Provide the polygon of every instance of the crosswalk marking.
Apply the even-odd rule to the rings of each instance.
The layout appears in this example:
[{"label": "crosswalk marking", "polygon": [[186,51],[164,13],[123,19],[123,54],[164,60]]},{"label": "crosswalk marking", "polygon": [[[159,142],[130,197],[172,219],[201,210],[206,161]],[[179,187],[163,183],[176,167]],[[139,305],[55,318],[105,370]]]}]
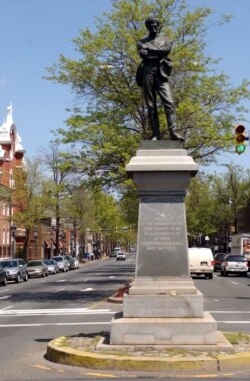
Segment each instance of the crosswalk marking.
[{"label": "crosswalk marking", "polygon": [[93,288],[87,288],[79,291],[85,292],[88,291],[92,291],[95,289]]},{"label": "crosswalk marking", "polygon": [[115,313],[113,312],[109,309],[105,309],[93,310],[86,308],[76,308],[72,309],[43,309],[21,310],[0,310],[0,317],[5,316],[38,316],[48,316],[69,315],[88,315],[107,314],[111,314]]},{"label": "crosswalk marking", "polygon": [[52,291],[52,293],[56,293],[64,290],[64,288],[59,289],[54,291]]}]

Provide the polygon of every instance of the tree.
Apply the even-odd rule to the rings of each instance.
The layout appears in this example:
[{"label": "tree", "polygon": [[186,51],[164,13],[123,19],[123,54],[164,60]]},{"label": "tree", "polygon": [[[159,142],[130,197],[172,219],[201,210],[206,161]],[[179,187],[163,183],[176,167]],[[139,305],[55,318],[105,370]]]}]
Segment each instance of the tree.
[{"label": "tree", "polygon": [[247,206],[250,200],[250,193],[249,189],[250,179],[250,170],[246,171],[240,166],[230,164],[226,166],[226,171],[220,174],[207,175],[199,174],[191,182],[186,199],[187,217],[188,232],[193,236],[198,237],[200,233],[216,237],[221,241],[225,243],[227,242],[232,231],[237,233],[238,229],[241,211]]},{"label": "tree", "polygon": [[[217,153],[224,149],[230,149],[233,137],[232,128],[235,120],[243,120],[245,110],[240,104],[242,100],[249,98],[249,81],[244,81],[234,88],[225,74],[216,72],[216,62],[204,54],[206,32],[210,26],[209,17],[213,11],[207,8],[196,8],[192,13],[183,0],[113,0],[113,10],[96,20],[96,31],[92,32],[88,29],[82,30],[74,42],[80,57],[77,61],[61,55],[58,63],[48,69],[49,73],[47,78],[61,84],[70,85],[78,97],[77,106],[71,110],[72,114],[67,121],[68,128],[59,130],[65,143],[74,143],[77,149],[70,156],[78,161],[78,168],[88,179],[91,185],[116,187],[118,191],[126,192],[127,186],[123,184],[126,178],[125,165],[134,154],[141,139],[148,139],[149,133],[146,112],[140,90],[135,83],[135,75],[139,60],[136,50],[136,42],[145,35],[144,20],[151,14],[155,14],[163,23],[163,30],[173,39],[172,59],[174,63],[173,75],[171,80],[177,108],[178,124],[181,134],[185,136],[185,147],[196,160],[207,164],[215,159]],[[219,25],[230,19],[224,18]]]},{"label": "tree", "polygon": [[44,178],[41,173],[40,162],[40,158],[37,157],[32,160],[27,158],[25,168],[15,168],[14,173],[14,183],[15,185],[12,191],[12,198],[11,200],[14,211],[12,218],[17,224],[25,229],[24,254],[25,256],[27,253],[27,247],[30,233],[30,229],[35,227],[41,219],[47,217],[49,207],[50,203],[50,199],[47,192],[43,192],[46,187],[46,183]]},{"label": "tree", "polygon": [[189,234],[201,240],[202,236],[214,234],[217,230],[217,227],[215,215],[216,211],[216,207],[212,193],[210,183],[207,178],[203,174],[199,174],[191,181],[187,196],[186,197],[187,219],[187,226]]},{"label": "tree", "polygon": [[70,192],[68,192],[68,196],[62,201],[61,210],[61,215],[62,219],[72,226],[74,245],[76,244],[76,233],[78,229],[81,244],[81,248],[85,248],[85,233],[87,229],[94,224],[94,220],[95,208],[90,192],[82,185],[75,186],[70,188]]},{"label": "tree", "polygon": [[41,160],[48,172],[48,178],[50,179],[47,191],[47,195],[48,195],[50,199],[51,211],[51,216],[56,218],[56,227],[55,231],[56,241],[56,253],[59,253],[60,226],[61,210],[62,200],[68,196],[67,189],[67,181],[72,173],[72,168],[70,163],[65,159],[63,154],[60,148],[60,144],[58,140],[54,140],[56,141],[51,142],[48,149],[43,150]]},{"label": "tree", "polygon": [[214,175],[210,178],[211,184],[213,191],[214,198],[216,202],[217,216],[217,221],[222,224],[222,216],[224,216],[224,225],[227,231],[228,235],[230,227],[234,227],[235,234],[238,232],[238,223],[240,211],[246,207],[250,199],[249,182],[249,171],[245,171],[243,167],[231,164],[227,164],[229,165],[225,165],[226,171],[223,176]]}]

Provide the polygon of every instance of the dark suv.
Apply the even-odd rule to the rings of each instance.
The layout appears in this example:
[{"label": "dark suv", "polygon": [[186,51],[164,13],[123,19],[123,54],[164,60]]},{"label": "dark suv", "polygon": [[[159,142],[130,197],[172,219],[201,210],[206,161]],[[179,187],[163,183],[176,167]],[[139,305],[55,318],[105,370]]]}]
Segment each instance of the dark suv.
[{"label": "dark suv", "polygon": [[27,266],[23,259],[18,259],[14,258],[16,259],[5,259],[1,261],[1,267],[4,268],[5,272],[6,272],[7,280],[14,280],[18,283],[23,279],[24,281],[28,281],[28,279]]}]

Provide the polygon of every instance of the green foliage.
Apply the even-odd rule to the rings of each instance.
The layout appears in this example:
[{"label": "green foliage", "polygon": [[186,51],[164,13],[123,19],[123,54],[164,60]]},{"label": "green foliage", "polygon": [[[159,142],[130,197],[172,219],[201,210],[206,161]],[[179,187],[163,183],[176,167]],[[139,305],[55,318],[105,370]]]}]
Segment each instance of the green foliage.
[{"label": "green foliage", "polygon": [[9,205],[11,202],[12,196],[12,192],[11,188],[7,187],[2,184],[0,184],[0,201],[5,203]]},{"label": "green foliage", "polygon": [[188,232],[194,235],[198,235],[199,233],[203,233],[210,234],[216,232],[217,227],[216,225],[216,221],[214,217],[216,211],[212,194],[210,184],[204,176],[200,175],[195,178],[191,182],[186,200],[187,216],[187,222]]},{"label": "green foliage", "polygon": [[226,170],[223,174],[206,175],[202,174],[193,179],[189,188],[188,194],[186,198],[187,218],[188,232],[194,235],[201,233],[210,235],[216,233],[226,237],[233,226],[237,234],[238,229],[240,213],[250,202],[250,172],[245,170],[240,166],[231,164],[225,166]]},{"label": "green foliage", "polygon": [[17,223],[19,225],[24,227],[28,230],[30,227],[34,227],[40,220],[42,218],[47,216],[49,199],[48,196],[43,195],[42,192],[44,179],[41,174],[39,166],[41,160],[37,159],[31,160],[27,159],[27,166],[25,170],[21,168],[17,168],[14,173],[15,186],[12,200],[13,206],[17,209],[14,215],[14,219]]},{"label": "green foliage", "polygon": [[66,221],[74,226],[77,226],[80,236],[85,234],[86,229],[94,225],[94,217],[95,211],[94,204],[91,198],[91,194],[86,190],[84,186],[80,185],[80,186],[75,185],[70,187],[70,191],[65,198],[61,203],[61,209],[60,214],[64,221]]},{"label": "green foliage", "polygon": [[[79,55],[79,60],[70,59],[61,54],[58,63],[48,69],[48,79],[61,84],[69,85],[78,96],[78,106],[71,110],[72,115],[67,122],[68,128],[59,130],[64,142],[73,144],[70,158],[80,173],[88,178],[91,186],[113,186],[119,191],[125,192],[128,186],[122,187],[126,178],[125,165],[136,150],[140,140],[149,138],[149,132],[145,107],[140,89],[135,85],[135,74],[139,60],[136,48],[136,42],[147,34],[144,24],[145,19],[151,14],[155,14],[163,23],[163,32],[168,34],[174,42],[171,57],[174,63],[174,68],[171,82],[177,106],[178,125],[181,134],[185,136],[185,147],[194,158],[204,163],[208,163],[215,159],[217,153],[223,149],[230,149],[232,142],[232,126],[236,120],[243,120],[245,109],[239,105],[242,100],[249,98],[249,82],[245,81],[234,88],[225,74],[216,72],[216,61],[206,56],[204,52],[207,29],[212,26],[208,20],[213,10],[206,8],[198,8],[191,12],[183,0],[118,0],[113,2],[113,9],[101,18],[96,19],[96,31],[92,32],[88,29],[82,29],[74,42]],[[230,20],[226,16],[216,26]]]}]

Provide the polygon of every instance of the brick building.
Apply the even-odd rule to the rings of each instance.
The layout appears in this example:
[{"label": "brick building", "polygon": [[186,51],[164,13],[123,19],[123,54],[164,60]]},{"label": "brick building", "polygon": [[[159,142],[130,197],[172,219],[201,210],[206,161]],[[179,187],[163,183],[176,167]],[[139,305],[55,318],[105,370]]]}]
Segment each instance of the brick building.
[{"label": "brick building", "polygon": [[12,220],[13,213],[15,212],[12,203],[12,195],[14,186],[13,173],[15,168],[22,168],[24,164],[24,156],[25,152],[23,148],[22,143],[15,124],[13,120],[13,109],[11,104],[7,108],[7,115],[5,120],[0,126],[0,258],[10,257],[16,250],[16,245],[22,244],[25,233],[23,229],[17,229]]}]

